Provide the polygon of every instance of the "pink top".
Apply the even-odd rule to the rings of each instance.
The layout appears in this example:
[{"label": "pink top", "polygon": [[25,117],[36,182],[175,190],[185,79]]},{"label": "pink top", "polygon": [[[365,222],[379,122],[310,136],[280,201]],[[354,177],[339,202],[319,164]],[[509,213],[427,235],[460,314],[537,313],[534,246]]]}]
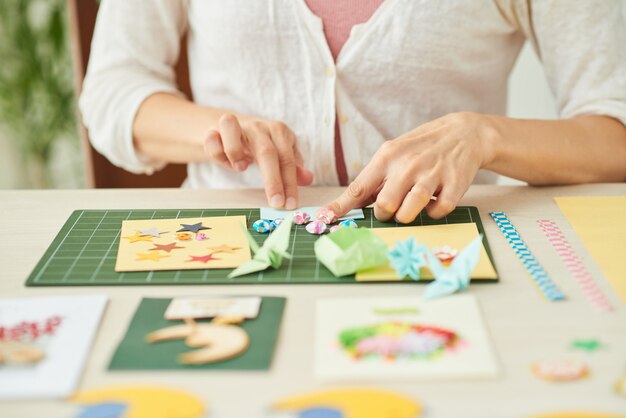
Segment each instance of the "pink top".
[{"label": "pink top", "polygon": [[[335,61],[348,38],[351,30],[354,25],[366,22],[373,14],[383,0],[304,0],[312,12],[322,19],[323,23],[324,33],[330,49]],[[335,145],[336,167],[341,185],[347,185],[348,179],[341,143],[340,136],[338,117],[336,117],[335,130]]]}]

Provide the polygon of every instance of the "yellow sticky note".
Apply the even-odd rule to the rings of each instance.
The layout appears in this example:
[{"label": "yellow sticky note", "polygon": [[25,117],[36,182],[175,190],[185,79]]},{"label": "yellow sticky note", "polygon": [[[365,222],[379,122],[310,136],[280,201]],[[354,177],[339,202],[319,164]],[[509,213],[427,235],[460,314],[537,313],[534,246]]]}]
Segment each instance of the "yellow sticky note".
[{"label": "yellow sticky note", "polygon": [[604,197],[589,196],[585,197],[559,197],[555,198],[557,204],[593,258],[597,262],[605,276],[622,300],[626,303],[626,196],[610,196]]},{"label": "yellow sticky note", "polygon": [[225,217],[210,217],[171,219],[127,220],[122,223],[120,241],[115,270],[119,272],[132,271],[211,269],[235,268],[251,259],[249,244],[245,234],[246,216],[227,216]]},{"label": "yellow sticky note", "polygon": [[[409,227],[377,228],[372,230],[391,248],[395,247],[397,241],[403,241],[412,237],[419,243],[424,244],[431,248],[449,246],[461,250],[480,234],[475,223],[461,223],[457,224],[422,226]],[[355,277],[357,281],[397,281],[401,279],[393,268],[388,265],[357,273]],[[481,249],[479,261],[473,272],[471,277],[475,279],[497,279],[497,274],[483,245]],[[420,271],[421,278],[432,279],[432,274],[426,267]]]}]

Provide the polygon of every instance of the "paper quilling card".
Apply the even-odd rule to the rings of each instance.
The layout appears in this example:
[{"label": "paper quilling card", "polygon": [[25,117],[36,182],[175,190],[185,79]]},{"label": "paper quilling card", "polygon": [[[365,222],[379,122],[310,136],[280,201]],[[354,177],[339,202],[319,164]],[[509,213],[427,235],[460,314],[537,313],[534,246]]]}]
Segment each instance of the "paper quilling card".
[{"label": "paper quilling card", "polygon": [[134,220],[123,221],[120,241],[115,270],[119,272],[130,271],[210,269],[236,268],[251,258],[250,249],[244,230],[246,226],[246,216],[169,219]]},{"label": "paper quilling card", "polygon": [[107,302],[106,295],[88,295],[84,296],[64,296],[8,299],[0,299],[0,399],[31,398],[60,398],[70,395],[76,388],[93,339],[97,333],[99,323]]},{"label": "paper quilling card", "polygon": [[475,297],[465,294],[425,302],[416,297],[388,298],[325,299],[317,302],[316,343],[316,375],[324,380],[401,379],[406,380],[493,377],[498,374],[498,367]]}]

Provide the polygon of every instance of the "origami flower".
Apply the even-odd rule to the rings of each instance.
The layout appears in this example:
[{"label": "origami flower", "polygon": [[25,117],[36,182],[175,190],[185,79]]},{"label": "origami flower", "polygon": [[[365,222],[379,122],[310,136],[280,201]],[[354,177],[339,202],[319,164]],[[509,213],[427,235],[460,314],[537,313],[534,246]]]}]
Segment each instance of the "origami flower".
[{"label": "origami flower", "polygon": [[388,257],[391,262],[391,267],[395,269],[400,277],[403,278],[407,276],[414,280],[420,280],[420,268],[427,264],[426,255],[428,250],[427,246],[417,243],[413,237],[412,237],[404,241],[398,241],[393,249],[388,252]]}]

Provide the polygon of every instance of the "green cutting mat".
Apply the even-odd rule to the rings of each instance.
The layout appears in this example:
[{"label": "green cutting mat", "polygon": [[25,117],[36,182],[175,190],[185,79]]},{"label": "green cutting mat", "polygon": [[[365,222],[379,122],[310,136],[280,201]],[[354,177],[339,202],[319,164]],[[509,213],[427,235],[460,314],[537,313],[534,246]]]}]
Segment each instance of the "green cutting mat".
[{"label": "green cutting mat", "polygon": [[[187,218],[242,215],[247,217],[247,224],[256,241],[261,244],[266,236],[254,232],[251,227],[254,221],[259,219],[259,208],[249,209],[119,210],[80,210],[74,211],[26,281],[26,286],[77,286],[100,285],[164,285],[187,284],[316,283],[355,283],[353,276],[338,279],[316,260],[313,249],[313,245],[317,237],[306,232],[303,226],[296,225],[291,237],[292,260],[286,260],[280,268],[231,279],[226,277],[230,270],[187,270],[118,273],[114,271],[122,220]],[[435,221],[423,212],[412,225],[429,225],[451,223],[476,223],[479,231],[484,234],[484,230],[478,211],[475,207],[458,207],[444,219]],[[356,221],[361,226],[374,228],[379,227],[404,226],[393,223],[385,223],[375,220],[371,208],[365,208],[365,219]],[[484,245],[493,264],[493,258],[485,236]]]}]

